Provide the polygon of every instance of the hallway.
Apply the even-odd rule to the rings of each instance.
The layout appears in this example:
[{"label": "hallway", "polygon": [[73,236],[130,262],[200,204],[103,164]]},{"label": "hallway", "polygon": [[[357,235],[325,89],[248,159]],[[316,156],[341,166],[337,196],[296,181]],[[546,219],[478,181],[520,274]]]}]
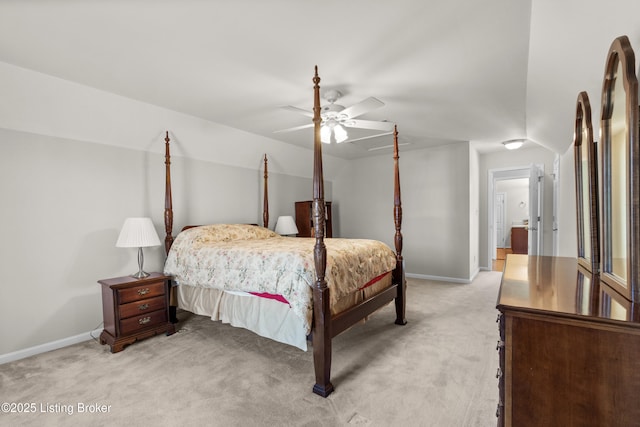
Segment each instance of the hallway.
[{"label": "hallway", "polygon": [[496,258],[492,262],[492,271],[498,271],[502,272],[504,268],[504,263],[506,259],[506,255],[512,253],[513,253],[511,248],[497,248],[496,253],[497,260]]}]

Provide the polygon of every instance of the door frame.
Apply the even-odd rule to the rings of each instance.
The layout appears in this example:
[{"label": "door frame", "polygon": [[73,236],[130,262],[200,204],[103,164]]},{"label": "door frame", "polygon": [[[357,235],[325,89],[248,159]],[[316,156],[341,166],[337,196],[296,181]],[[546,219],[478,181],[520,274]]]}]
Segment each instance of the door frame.
[{"label": "door frame", "polygon": [[[502,168],[488,169],[488,189],[487,193],[488,221],[488,247],[486,265],[491,266],[493,260],[496,256],[496,249],[494,217],[496,186],[496,181],[521,178],[526,178],[531,179],[531,173],[532,167],[536,167],[544,174],[544,164],[531,164],[524,166],[517,166]],[[536,197],[538,206],[538,212],[544,212],[544,199],[543,194],[539,193]],[[542,230],[538,230],[538,248],[542,249]],[[532,202],[531,198],[535,196],[530,190],[529,199],[529,207],[534,206],[537,204]],[[542,228],[542,220],[539,227]],[[540,185],[541,189],[545,186]]]},{"label": "door frame", "polygon": [[[505,248],[506,240],[505,242],[506,226],[505,220],[506,218],[506,212],[507,192],[496,192],[494,199],[494,205],[496,200],[501,195],[503,199],[502,208],[501,207],[503,220],[502,225],[502,240],[503,248]],[[498,231],[497,226],[494,231],[496,238],[496,248],[498,245],[498,240],[497,238],[499,229]],[[495,206],[494,209],[494,220],[497,219],[495,215]],[[495,259],[497,258],[492,258]]]}]

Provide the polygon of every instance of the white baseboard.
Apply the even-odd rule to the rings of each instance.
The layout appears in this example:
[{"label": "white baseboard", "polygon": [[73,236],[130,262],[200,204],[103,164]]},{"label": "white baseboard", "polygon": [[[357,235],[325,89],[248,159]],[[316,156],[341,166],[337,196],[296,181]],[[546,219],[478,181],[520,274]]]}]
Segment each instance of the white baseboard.
[{"label": "white baseboard", "polygon": [[[471,283],[473,279],[465,279],[446,277],[440,276],[426,275],[420,274],[406,273],[405,276],[411,278],[423,279],[428,280],[442,281],[456,283],[460,283],[467,284]],[[475,273],[474,276],[475,279]]]},{"label": "white baseboard", "polygon": [[50,351],[93,339],[99,336],[103,329],[96,329],[96,330],[61,339],[47,343],[9,353],[0,355],[0,365]]}]

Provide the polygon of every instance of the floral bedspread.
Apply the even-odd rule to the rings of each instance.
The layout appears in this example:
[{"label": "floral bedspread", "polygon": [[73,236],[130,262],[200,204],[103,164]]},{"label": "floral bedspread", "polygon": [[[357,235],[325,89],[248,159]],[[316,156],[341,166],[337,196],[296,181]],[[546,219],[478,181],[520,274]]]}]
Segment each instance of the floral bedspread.
[{"label": "floral bedspread", "polygon": [[[301,318],[308,333],[311,329],[312,309],[312,287],[315,281],[315,270],[313,254],[315,238],[301,238],[283,237],[265,228],[251,225],[231,224],[217,224],[188,229],[178,235],[172,246],[164,267],[165,274],[172,275],[178,284],[248,292],[271,293],[285,297],[295,314]],[[330,238],[325,240],[327,251],[326,281],[331,291],[331,302],[351,293],[378,276],[394,269],[396,262],[394,253],[386,244],[375,240]]]}]

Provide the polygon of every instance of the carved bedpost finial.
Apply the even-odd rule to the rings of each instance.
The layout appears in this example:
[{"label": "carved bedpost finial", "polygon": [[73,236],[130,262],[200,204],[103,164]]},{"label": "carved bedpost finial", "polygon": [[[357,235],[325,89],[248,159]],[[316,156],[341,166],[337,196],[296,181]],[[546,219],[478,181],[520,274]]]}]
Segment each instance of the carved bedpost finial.
[{"label": "carved bedpost finial", "polygon": [[263,226],[268,229],[269,219],[268,193],[268,162],[267,155],[265,152],[264,157],[264,182],[263,205]]},{"label": "carved bedpost finial", "polygon": [[313,291],[314,316],[313,345],[316,382],[313,389],[314,393],[324,397],[328,396],[333,390],[333,386],[330,381],[332,337],[331,330],[330,292],[325,277],[327,258],[327,251],[324,241],[325,223],[324,183],[323,178],[322,155],[320,101],[320,80],[317,64],[313,78],[314,86],[314,105],[313,109],[314,137],[313,202],[313,221],[315,237],[314,256],[316,275],[316,280]]},{"label": "carved bedpost finial", "polygon": [[166,176],[165,185],[165,208],[164,212],[165,232],[165,248],[167,255],[173,242],[172,230],[173,224],[172,195],[171,191],[170,156],[170,140],[168,131],[166,131],[165,142],[165,172]]},{"label": "carved bedpost finial", "polygon": [[398,261],[402,262],[403,237],[401,232],[402,216],[401,191],[399,169],[399,159],[398,136],[397,125],[394,125],[394,176],[395,174],[394,183],[394,212],[395,234],[395,246]]},{"label": "carved bedpost finial", "polygon": [[394,127],[394,210],[395,236],[394,240],[396,252],[396,267],[393,273],[394,282],[397,286],[397,295],[395,300],[396,314],[396,324],[403,325],[407,323],[405,315],[406,299],[406,283],[404,271],[403,258],[402,254],[403,238],[401,231],[402,217],[401,190],[400,184],[399,163],[398,136],[397,124]]}]

